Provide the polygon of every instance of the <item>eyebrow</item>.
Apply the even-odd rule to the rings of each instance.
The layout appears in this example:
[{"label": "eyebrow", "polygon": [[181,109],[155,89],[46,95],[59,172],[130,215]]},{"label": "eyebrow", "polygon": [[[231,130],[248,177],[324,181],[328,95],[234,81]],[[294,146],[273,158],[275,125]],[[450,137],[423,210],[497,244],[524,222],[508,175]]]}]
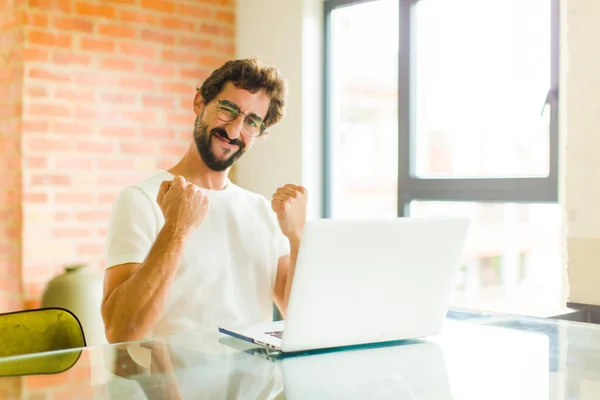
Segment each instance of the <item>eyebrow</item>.
[{"label": "eyebrow", "polygon": [[[260,120],[260,121],[264,123],[264,119],[255,113],[253,112],[248,114],[246,114],[250,117],[256,118]],[[221,100],[221,101],[226,103],[230,105],[230,106],[234,106],[236,108],[241,112],[241,110],[238,105],[228,100]]]}]

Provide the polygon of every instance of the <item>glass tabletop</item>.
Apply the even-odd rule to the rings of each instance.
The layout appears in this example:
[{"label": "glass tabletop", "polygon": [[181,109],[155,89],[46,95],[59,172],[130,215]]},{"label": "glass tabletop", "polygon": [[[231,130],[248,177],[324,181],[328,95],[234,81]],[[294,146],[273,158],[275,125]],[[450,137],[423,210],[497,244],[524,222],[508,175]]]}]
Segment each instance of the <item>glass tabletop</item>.
[{"label": "glass tabletop", "polygon": [[478,399],[600,399],[600,326],[575,322],[463,311],[450,311],[442,333],[433,337],[362,348],[329,350],[290,356],[273,355],[248,343],[214,332],[201,332],[143,341],[1,359],[0,363],[24,368],[28,365],[45,366],[64,365],[65,360],[73,360],[61,373],[0,377],[0,398],[47,400],[74,399],[415,399]]}]

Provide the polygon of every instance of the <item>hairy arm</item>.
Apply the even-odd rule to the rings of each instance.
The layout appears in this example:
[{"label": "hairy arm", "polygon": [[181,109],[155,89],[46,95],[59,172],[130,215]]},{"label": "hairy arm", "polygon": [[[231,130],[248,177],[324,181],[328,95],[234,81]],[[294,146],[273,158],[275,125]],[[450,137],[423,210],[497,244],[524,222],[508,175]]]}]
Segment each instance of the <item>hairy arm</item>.
[{"label": "hairy arm", "polygon": [[185,243],[185,236],[169,225],[165,225],[161,230],[145,261],[141,263],[131,263],[119,265],[108,269],[105,274],[104,293],[102,304],[102,315],[105,325],[106,337],[110,343],[129,341],[142,339],[155,325],[163,309],[165,299],[180,262]]},{"label": "hairy arm", "polygon": [[280,257],[278,261],[276,282],[274,292],[274,301],[283,317],[285,318],[294,275],[296,263],[300,242],[295,240],[296,241],[290,241],[290,254],[285,256]]}]

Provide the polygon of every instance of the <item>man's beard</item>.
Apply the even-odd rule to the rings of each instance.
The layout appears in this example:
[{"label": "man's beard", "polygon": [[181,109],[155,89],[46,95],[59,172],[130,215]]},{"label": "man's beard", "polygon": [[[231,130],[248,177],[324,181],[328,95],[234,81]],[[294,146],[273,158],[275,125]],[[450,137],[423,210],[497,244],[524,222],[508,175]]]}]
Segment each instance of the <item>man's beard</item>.
[{"label": "man's beard", "polygon": [[[245,145],[240,139],[230,139],[227,134],[226,130],[221,127],[213,128],[209,134],[207,124],[203,123],[201,119],[197,116],[193,134],[195,143],[198,151],[203,161],[209,169],[219,172],[224,171],[232,166],[241,156],[245,151]],[[226,159],[219,159],[212,149],[212,139],[214,135],[223,138],[231,144],[238,146],[238,150],[233,153]]]}]

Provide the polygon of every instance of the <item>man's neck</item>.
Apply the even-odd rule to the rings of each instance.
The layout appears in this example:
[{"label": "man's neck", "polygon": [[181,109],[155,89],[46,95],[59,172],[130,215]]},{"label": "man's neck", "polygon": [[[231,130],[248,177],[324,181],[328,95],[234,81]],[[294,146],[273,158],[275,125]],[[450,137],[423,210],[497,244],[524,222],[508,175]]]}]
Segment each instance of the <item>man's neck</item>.
[{"label": "man's neck", "polygon": [[184,177],[187,181],[195,184],[200,187],[211,190],[222,190],[227,186],[229,169],[221,172],[214,171],[208,168],[201,158],[198,156],[195,157],[188,152],[175,166],[168,170],[168,172],[175,176],[180,175]]}]

